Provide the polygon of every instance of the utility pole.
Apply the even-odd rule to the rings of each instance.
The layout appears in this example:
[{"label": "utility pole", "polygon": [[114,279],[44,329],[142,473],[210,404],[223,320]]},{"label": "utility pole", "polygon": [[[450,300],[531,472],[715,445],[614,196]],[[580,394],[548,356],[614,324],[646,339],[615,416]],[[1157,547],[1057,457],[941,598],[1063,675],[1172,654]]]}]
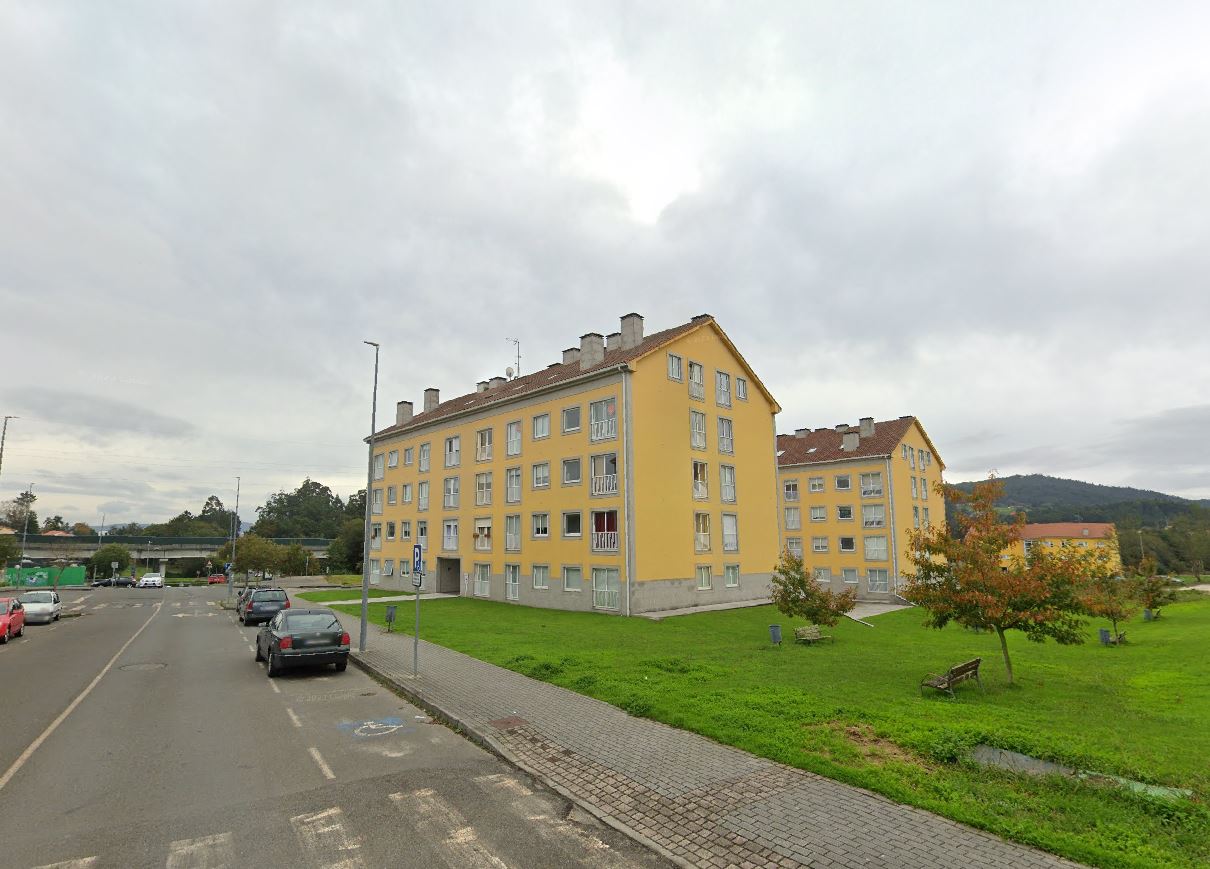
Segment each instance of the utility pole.
[{"label": "utility pole", "polygon": [[371,427],[370,431],[364,530],[362,594],[358,651],[365,652],[368,626],[368,610],[370,575],[370,542],[373,493],[374,452],[376,421],[376,401],[379,361],[379,343],[364,340],[363,343],[373,347],[375,351],[375,355],[372,402]]},{"label": "utility pole", "polygon": [[231,522],[232,534],[231,568],[228,574],[229,580],[229,585],[228,594],[229,598],[234,596],[235,559],[240,520],[238,515],[241,477],[237,476],[237,481],[235,507]]},{"label": "utility pole", "polygon": [[4,447],[6,436],[8,421],[11,419],[18,419],[19,417],[11,415],[5,415],[3,418],[3,426],[0,430],[0,470],[2,470]]},{"label": "utility pole", "polygon": [[32,501],[32,489],[34,485],[31,481],[28,487],[26,494],[25,509],[23,517],[22,528],[21,564],[19,568],[24,565],[26,548],[26,540],[28,531],[29,519],[30,505]]}]

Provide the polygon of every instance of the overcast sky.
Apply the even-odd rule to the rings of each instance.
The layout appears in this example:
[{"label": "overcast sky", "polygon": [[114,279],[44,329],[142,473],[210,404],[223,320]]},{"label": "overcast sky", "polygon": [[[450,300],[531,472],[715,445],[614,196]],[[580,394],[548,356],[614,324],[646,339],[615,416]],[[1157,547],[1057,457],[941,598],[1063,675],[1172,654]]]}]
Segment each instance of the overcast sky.
[{"label": "overcast sky", "polygon": [[312,476],[346,496],[364,484],[373,355],[362,339],[381,341],[380,421],[433,385],[452,398],[510,365],[517,337],[525,373],[554,361],[586,331],[615,332],[620,314],[641,312],[650,332],[713,313],[784,407],[778,430],[917,414],[956,480],[1034,472],[1210,497],[1210,291],[1210,4],[1192,3],[684,3],[56,2],[8,0],[0,7],[0,414],[13,414],[0,479],[0,499],[35,483],[38,513],[94,523],[163,520],[215,493],[230,505],[239,474],[244,518],[271,493]]}]

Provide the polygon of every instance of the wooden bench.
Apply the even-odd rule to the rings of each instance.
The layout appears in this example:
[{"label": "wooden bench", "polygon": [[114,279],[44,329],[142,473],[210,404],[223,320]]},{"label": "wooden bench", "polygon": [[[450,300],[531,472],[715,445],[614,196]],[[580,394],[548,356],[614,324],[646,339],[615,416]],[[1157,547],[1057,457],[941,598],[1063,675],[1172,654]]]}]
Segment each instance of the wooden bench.
[{"label": "wooden bench", "polygon": [[943,675],[929,674],[920,684],[920,692],[923,697],[925,687],[930,687],[948,693],[951,698],[955,697],[953,687],[963,681],[973,679],[978,683],[981,690],[984,690],[979,675],[979,667],[981,663],[981,658],[978,658],[953,666]]},{"label": "wooden bench", "polygon": [[795,628],[794,634],[796,642],[811,644],[825,639],[834,642],[834,636],[822,633],[818,625],[810,625],[803,627]]}]

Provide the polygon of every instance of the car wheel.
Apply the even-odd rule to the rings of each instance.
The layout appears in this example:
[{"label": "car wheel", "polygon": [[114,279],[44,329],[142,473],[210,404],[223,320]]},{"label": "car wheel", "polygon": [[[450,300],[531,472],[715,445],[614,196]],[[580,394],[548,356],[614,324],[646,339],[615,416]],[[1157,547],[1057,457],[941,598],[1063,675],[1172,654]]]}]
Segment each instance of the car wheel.
[{"label": "car wheel", "polygon": [[335,664],[335,670],[338,672],[344,672],[347,668],[347,661],[340,661]]},{"label": "car wheel", "polygon": [[280,669],[276,653],[270,652],[268,660],[267,675],[270,677],[275,677],[279,675]]},{"label": "car wheel", "polygon": [[17,632],[15,636],[20,637],[22,637],[24,633],[24,622],[22,626]]},{"label": "car wheel", "polygon": [[55,614],[53,620],[56,621],[60,620],[60,615],[62,614]]},{"label": "car wheel", "polygon": [[0,638],[0,644],[7,644],[10,638],[10,628],[6,627],[4,634],[2,638]]},{"label": "car wheel", "polygon": [[261,648],[258,641],[255,648],[255,659],[257,662],[261,662],[265,660],[264,656],[262,655]]}]

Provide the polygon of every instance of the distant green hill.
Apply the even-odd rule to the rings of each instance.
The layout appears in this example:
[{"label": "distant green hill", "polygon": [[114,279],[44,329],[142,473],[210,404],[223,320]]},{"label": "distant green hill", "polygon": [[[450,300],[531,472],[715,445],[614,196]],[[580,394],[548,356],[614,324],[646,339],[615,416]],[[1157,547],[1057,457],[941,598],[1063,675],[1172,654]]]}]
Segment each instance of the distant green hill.
[{"label": "distant green hill", "polygon": [[[1045,508],[1061,506],[1065,508],[1088,507],[1105,507],[1126,502],[1162,502],[1181,505],[1206,504],[1155,491],[1119,486],[1108,486],[1038,474],[1016,475],[1000,478],[1004,486],[1004,496],[998,501],[999,505],[1026,508]],[[956,487],[969,492],[975,482],[955,483]],[[1085,521],[1093,521],[1083,516]]]}]

